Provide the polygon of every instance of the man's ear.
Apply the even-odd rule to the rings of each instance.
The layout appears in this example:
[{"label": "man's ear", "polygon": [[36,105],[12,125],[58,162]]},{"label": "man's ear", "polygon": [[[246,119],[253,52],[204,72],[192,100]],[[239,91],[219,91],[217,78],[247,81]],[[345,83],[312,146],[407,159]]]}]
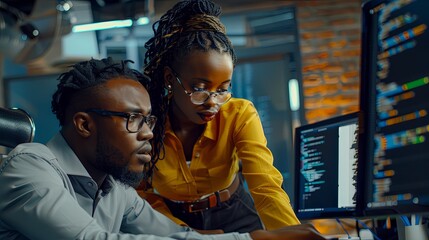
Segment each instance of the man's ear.
[{"label": "man's ear", "polygon": [[74,114],[73,119],[74,128],[78,134],[84,138],[86,138],[90,137],[92,133],[95,129],[95,123],[93,119],[88,113],[84,112],[78,112]]}]

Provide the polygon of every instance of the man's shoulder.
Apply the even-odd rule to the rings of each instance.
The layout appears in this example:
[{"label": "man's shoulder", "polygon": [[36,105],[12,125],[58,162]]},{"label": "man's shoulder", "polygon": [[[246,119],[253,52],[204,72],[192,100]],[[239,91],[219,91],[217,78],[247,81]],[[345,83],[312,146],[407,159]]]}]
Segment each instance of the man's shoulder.
[{"label": "man's shoulder", "polygon": [[[8,165],[13,164],[20,167],[32,165],[32,166],[39,165],[46,165],[47,162],[50,166],[57,165],[56,157],[46,145],[39,143],[23,143],[14,148],[1,163],[0,172],[3,172]],[[57,168],[57,166],[54,167]]]},{"label": "man's shoulder", "polygon": [[0,181],[21,182],[29,185],[30,182],[33,186],[36,182],[41,183],[54,182],[57,184],[62,182],[66,188],[70,190],[72,188],[66,173],[60,166],[56,157],[46,145],[38,143],[27,143],[19,145],[9,153],[7,157],[0,163]]},{"label": "man's shoulder", "polygon": [[19,145],[8,154],[8,158],[12,158],[19,155],[35,155],[48,159],[54,159],[55,157],[53,153],[51,151],[46,145],[39,143],[24,143]]}]

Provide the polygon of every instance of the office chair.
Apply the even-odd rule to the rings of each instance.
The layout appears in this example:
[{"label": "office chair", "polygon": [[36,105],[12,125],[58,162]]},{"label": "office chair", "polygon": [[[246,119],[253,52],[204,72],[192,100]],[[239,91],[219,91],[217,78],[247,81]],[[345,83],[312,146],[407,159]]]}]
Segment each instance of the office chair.
[{"label": "office chair", "polygon": [[35,126],[34,122],[32,118],[28,113],[21,109],[15,108],[0,108],[0,146],[8,147],[9,148],[13,148],[22,143],[32,142],[34,137],[35,131]]}]

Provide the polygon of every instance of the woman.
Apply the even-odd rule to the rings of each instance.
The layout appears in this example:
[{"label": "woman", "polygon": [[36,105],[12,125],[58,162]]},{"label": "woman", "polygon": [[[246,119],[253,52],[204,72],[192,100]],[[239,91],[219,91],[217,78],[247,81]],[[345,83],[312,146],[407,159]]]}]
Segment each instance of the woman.
[{"label": "woman", "polygon": [[[226,232],[247,232],[257,229],[275,229],[283,226],[299,224],[290,204],[289,198],[282,188],[282,176],[273,165],[273,156],[268,148],[259,117],[252,103],[243,99],[232,98],[231,89],[231,81],[236,57],[230,41],[226,35],[225,27],[218,18],[221,13],[220,7],[209,0],[187,0],[178,3],[161,17],[154,25],[154,36],[146,43],[145,72],[152,80],[150,87],[153,114],[158,117],[159,123],[155,129],[156,142],[164,142],[164,146],[158,144],[155,148],[161,160],[157,161],[148,184],[152,187],[154,192],[162,196],[164,201],[152,201],[152,206],[175,220],[179,219],[194,228],[206,230],[213,229],[221,229]],[[243,187],[240,177],[240,163],[242,167],[241,172],[248,185],[251,196]]]}]

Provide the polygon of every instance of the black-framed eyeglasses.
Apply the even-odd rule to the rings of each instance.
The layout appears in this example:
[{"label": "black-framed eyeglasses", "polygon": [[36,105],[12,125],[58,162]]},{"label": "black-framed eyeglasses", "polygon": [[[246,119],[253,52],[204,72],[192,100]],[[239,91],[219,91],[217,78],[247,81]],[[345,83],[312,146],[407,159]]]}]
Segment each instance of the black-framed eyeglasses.
[{"label": "black-framed eyeglasses", "polygon": [[211,97],[213,97],[213,101],[217,104],[224,104],[229,101],[232,97],[232,93],[231,91],[232,87],[231,82],[229,85],[227,90],[223,90],[214,92],[212,92],[205,90],[196,90],[192,92],[189,92],[184,86],[177,73],[170,67],[176,79],[179,83],[183,89],[185,93],[189,96],[192,103],[196,105],[200,105],[204,103]]},{"label": "black-framed eyeglasses", "polygon": [[88,109],[84,112],[90,112],[98,114],[102,116],[117,116],[122,117],[127,119],[126,126],[127,131],[131,133],[135,133],[140,131],[143,126],[144,123],[146,123],[152,131],[154,128],[157,120],[157,116],[151,115],[146,116],[141,113],[136,113],[120,112],[112,111],[101,109]]}]

